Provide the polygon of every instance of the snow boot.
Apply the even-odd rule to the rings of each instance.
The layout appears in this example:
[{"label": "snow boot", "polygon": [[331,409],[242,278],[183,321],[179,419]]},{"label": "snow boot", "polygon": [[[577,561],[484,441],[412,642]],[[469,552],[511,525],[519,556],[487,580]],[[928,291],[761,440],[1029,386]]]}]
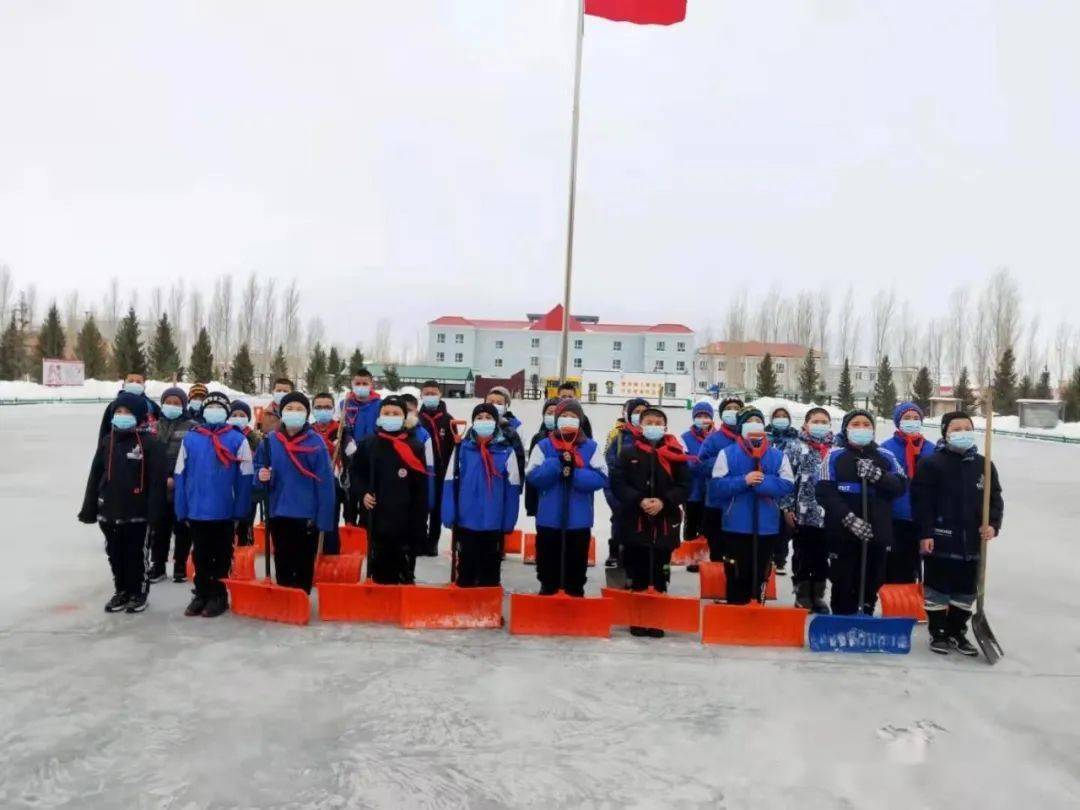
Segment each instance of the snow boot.
[{"label": "snow boot", "polygon": [[829,605],[825,598],[826,585],[827,583],[822,581],[812,583],[812,612],[819,615],[830,615],[830,610]]},{"label": "snow boot", "polygon": [[126,607],[126,612],[132,614],[144,612],[148,606],[148,600],[146,595],[142,594],[139,594],[132,597]]},{"label": "snow boot", "polygon": [[202,616],[208,618],[213,618],[221,615],[228,610],[228,604],[227,597],[223,596],[213,596],[208,599],[202,612]]},{"label": "snow boot", "polygon": [[120,612],[126,609],[131,599],[127,593],[117,591],[107,603],[105,606],[105,612],[111,613]]},{"label": "snow boot", "polygon": [[185,610],[184,615],[188,617],[200,616],[205,608],[208,600],[204,597],[196,594]]},{"label": "snow boot", "polygon": [[618,568],[620,564],[617,556],[611,555],[605,561],[605,568],[609,569]]},{"label": "snow boot", "polygon": [[812,583],[808,581],[804,581],[795,583],[795,598],[794,607],[813,611],[814,608],[814,602],[811,595]]},{"label": "snow boot", "polygon": [[665,638],[665,630],[658,628],[647,628],[647,635],[652,638]]},{"label": "snow boot", "polygon": [[650,635],[650,631],[648,628],[637,626],[630,626],[630,634],[635,637],[647,637]]},{"label": "snow boot", "polygon": [[948,611],[947,634],[950,647],[965,656],[974,657],[979,655],[979,650],[966,639],[966,626],[971,615],[970,611],[951,605]]},{"label": "snow boot", "polygon": [[148,576],[148,581],[152,584],[158,583],[167,579],[167,574],[165,566],[163,565],[154,565],[152,566]]},{"label": "snow boot", "polygon": [[699,564],[695,563],[691,563],[686,566],[686,571],[690,573],[697,573],[701,570]]},{"label": "snow boot", "polygon": [[931,638],[929,646],[932,652],[943,655],[947,655],[950,649],[947,626],[948,620],[948,610],[927,610],[928,625]]}]

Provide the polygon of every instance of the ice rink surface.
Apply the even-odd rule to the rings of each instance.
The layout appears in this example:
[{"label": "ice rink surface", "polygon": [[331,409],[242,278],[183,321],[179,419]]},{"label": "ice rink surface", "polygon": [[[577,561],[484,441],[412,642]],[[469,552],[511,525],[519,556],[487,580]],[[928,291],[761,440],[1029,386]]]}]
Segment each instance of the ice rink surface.
[{"label": "ice rink surface", "polygon": [[[979,660],[933,656],[926,648],[925,628],[917,628],[913,654],[905,657],[822,656],[801,651],[702,646],[695,638],[635,639],[619,628],[610,641],[517,638],[500,631],[415,631],[356,625],[277,626],[234,617],[185,619],[188,587],[170,582],[153,586],[148,612],[137,616],[103,614],[112,587],[99,530],[75,522],[102,406],[0,407],[0,807],[145,808],[557,807],[840,808],[1080,808],[1080,567],[1077,563],[1077,527],[1080,522],[1080,448],[1008,439],[994,442],[1006,500],[1005,530],[992,547],[988,613],[1008,656],[994,669]],[[504,565],[504,583],[511,591],[535,591],[535,571],[512,556]],[[418,580],[444,582],[448,559],[421,559]],[[538,403],[515,403],[528,435],[538,422]],[[586,407],[597,430],[611,425],[617,408]],[[696,594],[696,577],[676,568],[673,591]],[[607,509],[598,496],[597,538],[606,540]],[[672,413],[672,429],[685,430],[688,413]],[[598,590],[603,568],[593,568],[589,588]],[[466,416],[473,403],[458,401],[451,410]],[[790,585],[782,578],[780,599],[790,603]]]}]

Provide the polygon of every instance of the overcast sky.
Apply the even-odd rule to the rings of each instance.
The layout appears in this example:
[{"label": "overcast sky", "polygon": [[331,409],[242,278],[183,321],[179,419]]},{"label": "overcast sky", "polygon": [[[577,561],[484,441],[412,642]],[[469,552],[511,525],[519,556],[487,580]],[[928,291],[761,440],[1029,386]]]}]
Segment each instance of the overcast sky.
[{"label": "overcast sky", "polygon": [[[562,294],[575,0],[350,0],[346,2],[192,2],[5,0],[0,6],[0,261],[11,265],[18,285],[35,279],[43,299],[76,286],[97,300],[111,275],[146,290],[182,275],[191,283],[228,271],[302,279],[306,316],[318,309],[333,340],[368,339],[378,315],[393,315],[407,340],[428,320],[442,314],[514,317],[555,304]],[[1017,271],[1026,300],[1055,321],[1080,290],[1080,244],[1076,202],[1080,180],[1080,5],[1074,0],[869,3],[847,0],[753,3],[691,0],[687,22],[667,29],[587,20],[574,310],[612,320],[719,322],[725,289],[738,284],[765,295],[774,280],[838,295],[852,275],[872,288],[895,281],[901,293],[939,313],[953,283],[980,280],[1000,264]]]}]

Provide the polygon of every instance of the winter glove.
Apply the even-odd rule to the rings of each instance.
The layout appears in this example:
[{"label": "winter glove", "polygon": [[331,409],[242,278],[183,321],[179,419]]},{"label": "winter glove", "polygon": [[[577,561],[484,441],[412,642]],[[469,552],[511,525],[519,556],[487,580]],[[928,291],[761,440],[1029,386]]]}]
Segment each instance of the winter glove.
[{"label": "winter glove", "polygon": [[874,537],[873,530],[870,524],[866,521],[852,513],[848,513],[842,520],[842,525],[860,540],[866,542],[872,541]]},{"label": "winter glove", "polygon": [[77,517],[80,522],[86,524],[92,524],[96,522],[96,516],[88,513],[80,512]]},{"label": "winter glove", "polygon": [[863,458],[857,461],[857,473],[860,477],[870,483],[876,483],[883,475],[881,468],[870,459]]},{"label": "winter glove", "polygon": [[560,456],[561,472],[562,477],[569,478],[573,472],[573,455],[569,452],[565,452]]}]

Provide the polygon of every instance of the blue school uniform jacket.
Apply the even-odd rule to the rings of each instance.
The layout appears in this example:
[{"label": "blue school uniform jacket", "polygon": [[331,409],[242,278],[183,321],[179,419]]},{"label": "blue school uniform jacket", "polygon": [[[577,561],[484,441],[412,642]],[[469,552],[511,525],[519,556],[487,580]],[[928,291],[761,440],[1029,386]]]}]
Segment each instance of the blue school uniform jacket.
[{"label": "blue school uniform jacket", "polygon": [[[546,437],[534,447],[526,467],[526,479],[539,493],[536,520],[537,527],[560,529],[584,529],[592,527],[594,520],[594,493],[608,485],[608,468],[603,454],[594,440],[586,439],[576,447],[584,462],[584,467],[575,467],[570,479],[564,479],[561,474],[562,462],[550,439]],[[563,515],[566,485],[570,486],[568,514]]]},{"label": "blue school uniform jacket", "polygon": [[713,468],[720,453],[736,441],[721,428],[717,428],[705,439],[700,448],[698,465],[694,471],[702,480],[705,491],[704,495],[706,508],[719,509],[724,506],[714,493],[710,483]]},{"label": "blue school uniform jacket", "polygon": [[[201,521],[237,520],[246,518],[251,509],[253,470],[252,452],[245,435],[226,424],[215,429],[198,426],[188,431],[184,437],[177,460],[174,475],[174,502],[177,519]],[[211,436],[201,431],[215,431],[222,446],[235,457],[236,461],[223,464],[216,454]]]},{"label": "blue school uniform jacket", "polygon": [[301,439],[301,446],[311,451],[294,453],[298,464],[318,478],[311,478],[300,472],[288,454],[282,441],[283,435],[279,429],[261,442],[255,454],[255,472],[269,466],[272,472],[270,483],[263,484],[256,481],[255,486],[260,491],[268,491],[270,518],[282,517],[304,519],[314,522],[320,532],[333,532],[337,526],[335,481],[326,442],[306,424],[296,436]]},{"label": "blue school uniform jacket", "polygon": [[[910,488],[892,502],[892,516],[894,520],[914,521],[912,506]],[[880,447],[890,452],[902,467],[906,464],[906,442],[895,435],[882,443]],[[933,442],[924,439],[920,452],[916,460],[916,468],[921,460],[935,453],[935,447]],[[914,476],[914,471],[905,470],[910,480]]]},{"label": "blue school uniform jacket", "polygon": [[701,469],[700,457],[703,444],[711,434],[701,434],[695,426],[681,434],[681,442],[687,454],[696,457],[688,462],[688,466],[691,476],[691,487],[688,502],[696,503],[704,500],[707,481]]},{"label": "blue school uniform jacket", "polygon": [[376,423],[381,406],[381,399],[378,394],[373,392],[366,401],[360,401],[350,393],[339,402],[339,410],[341,418],[345,420],[346,430],[358,445],[360,440],[376,432]]},{"label": "blue school uniform jacket", "polygon": [[513,448],[505,438],[498,434],[490,440],[489,449],[498,475],[489,481],[485,471],[479,446],[472,432],[457,446],[443,489],[441,514],[444,525],[452,529],[456,525],[476,532],[511,532],[517,522],[522,484],[519,467]]},{"label": "blue school uniform jacket", "polygon": [[789,460],[780,450],[770,446],[760,461],[765,480],[754,488],[745,483],[745,476],[756,469],[756,461],[738,444],[731,444],[717,456],[712,468],[712,475],[709,485],[709,494],[723,511],[722,526],[724,531],[742,534],[754,534],[754,510],[757,509],[757,531],[759,535],[774,535],[780,531],[780,517],[779,501],[791,495],[795,488],[794,474]]}]

